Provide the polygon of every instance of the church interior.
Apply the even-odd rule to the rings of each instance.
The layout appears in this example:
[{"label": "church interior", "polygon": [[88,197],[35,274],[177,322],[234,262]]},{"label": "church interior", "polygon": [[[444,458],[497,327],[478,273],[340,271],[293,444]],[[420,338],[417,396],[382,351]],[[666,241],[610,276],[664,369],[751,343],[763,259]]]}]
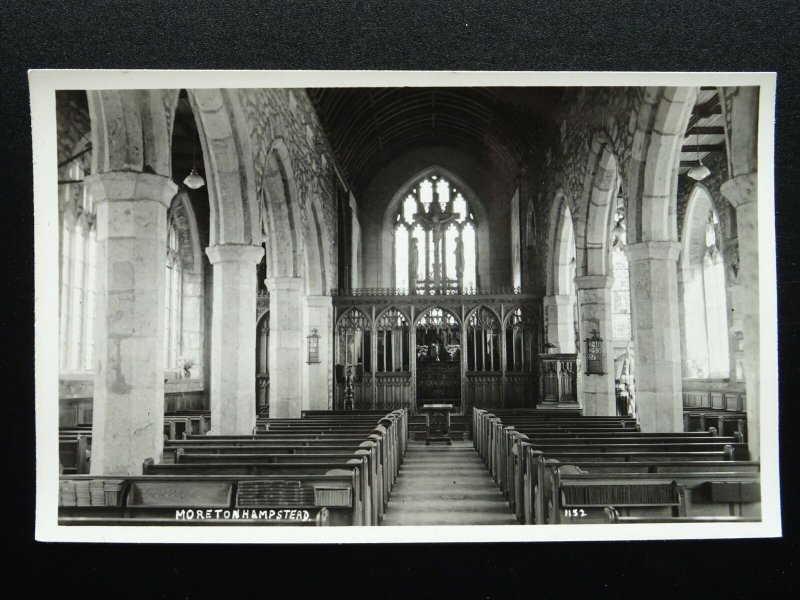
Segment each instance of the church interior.
[{"label": "church interior", "polygon": [[757,521],[761,520],[757,152],[759,87],[551,87],[72,90],[56,92],[59,254],[59,525],[146,525],[342,526],[614,524]]}]

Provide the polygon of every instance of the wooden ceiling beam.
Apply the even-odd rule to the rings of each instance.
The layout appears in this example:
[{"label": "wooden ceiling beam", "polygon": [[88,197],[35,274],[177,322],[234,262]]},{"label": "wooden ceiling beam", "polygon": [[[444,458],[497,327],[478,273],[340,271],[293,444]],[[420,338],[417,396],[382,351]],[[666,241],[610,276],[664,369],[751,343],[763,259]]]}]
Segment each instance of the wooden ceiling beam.
[{"label": "wooden ceiling beam", "polygon": [[726,150],[724,142],[723,144],[711,144],[689,145],[683,145],[681,148],[681,152],[686,153],[709,152],[723,152]]},{"label": "wooden ceiling beam", "polygon": [[686,132],[686,137],[697,135],[724,135],[725,131],[724,126],[695,126],[690,128]]}]

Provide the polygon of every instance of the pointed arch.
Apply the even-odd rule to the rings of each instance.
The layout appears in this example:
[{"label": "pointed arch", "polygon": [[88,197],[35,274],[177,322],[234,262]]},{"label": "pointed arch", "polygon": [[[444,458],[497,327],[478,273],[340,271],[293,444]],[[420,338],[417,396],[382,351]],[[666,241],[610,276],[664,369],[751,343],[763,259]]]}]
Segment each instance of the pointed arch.
[{"label": "pointed arch", "polygon": [[[448,318],[450,316],[459,327],[461,325],[461,321],[457,314],[450,309],[440,306],[434,306],[423,311],[415,317],[414,324],[413,322],[414,327],[419,327],[423,320],[431,321],[436,319],[440,319],[451,322]],[[438,313],[434,311],[439,311]]]},{"label": "pointed arch", "polygon": [[306,225],[304,233],[305,243],[305,262],[306,290],[309,295],[325,295],[332,286],[329,280],[330,266],[327,250],[330,246],[330,241],[326,229],[321,225],[320,218],[321,207],[319,198],[315,193],[306,204]]},{"label": "pointed arch", "polygon": [[730,355],[725,274],[718,215],[711,196],[706,188],[697,183],[692,190],[688,204],[682,234],[682,247],[680,259],[682,303],[683,307],[684,375],[691,378],[726,378],[730,376]]},{"label": "pointed arch", "polygon": [[302,264],[303,237],[300,221],[299,196],[290,155],[285,141],[281,138],[275,138],[265,158],[266,164],[258,185],[259,203],[262,213],[262,231],[267,240],[268,258],[272,273],[279,277],[300,277],[303,273]]},{"label": "pointed arch", "polygon": [[627,232],[629,243],[648,241],[677,241],[677,181],[681,147],[692,110],[695,105],[699,87],[648,87],[645,91],[637,117],[637,123],[626,185],[629,200],[627,221],[630,225]]},{"label": "pointed arch", "polygon": [[453,172],[437,165],[431,165],[408,178],[397,190],[388,204],[383,216],[381,227],[382,239],[380,247],[381,251],[381,263],[383,267],[383,286],[392,287],[394,283],[394,252],[393,247],[395,218],[410,188],[420,181],[432,175],[438,175],[451,182],[463,195],[468,202],[473,212],[476,236],[476,266],[478,285],[486,285],[491,281],[490,264],[490,246],[488,213],[483,202],[473,189]]},{"label": "pointed arch", "polygon": [[375,320],[376,324],[380,323],[384,316],[388,315],[393,312],[393,311],[397,313],[409,324],[411,323],[411,319],[409,314],[407,312],[396,306],[389,306],[378,313]]},{"label": "pointed arch", "polygon": [[[498,312],[489,306],[484,304],[481,304],[474,308],[469,311],[465,316],[465,323],[469,325],[475,316],[479,314],[480,311],[486,311],[497,320],[493,327],[499,329],[503,321],[500,316]],[[480,318],[476,319],[480,321]]]},{"label": "pointed arch", "polygon": [[[261,240],[253,154],[248,131],[238,98],[234,90],[216,89],[188,89],[187,94],[197,126],[206,172],[210,214],[209,246],[229,243],[258,244]],[[173,120],[178,98],[176,93],[169,113]]]},{"label": "pointed arch", "polygon": [[609,258],[609,235],[616,195],[619,187],[619,174],[618,163],[608,136],[602,132],[598,132],[592,142],[588,159],[588,168],[584,183],[583,194],[576,221],[576,239],[579,257],[578,262],[580,275],[604,275],[610,273]]},{"label": "pointed arch", "polygon": [[574,292],[574,278],[577,267],[577,249],[574,223],[569,203],[562,190],[558,190],[553,201],[549,220],[550,228],[548,236],[548,250],[550,254],[546,271],[546,291],[548,296],[559,295],[568,295]]}]

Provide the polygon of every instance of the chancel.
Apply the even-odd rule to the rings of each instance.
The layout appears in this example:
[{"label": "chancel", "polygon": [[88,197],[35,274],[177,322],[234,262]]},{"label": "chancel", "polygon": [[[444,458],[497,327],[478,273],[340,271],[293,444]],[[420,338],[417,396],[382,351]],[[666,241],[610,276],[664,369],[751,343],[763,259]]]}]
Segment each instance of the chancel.
[{"label": "chancel", "polygon": [[757,151],[759,87],[468,87],[71,90],[56,94],[59,234],[59,525],[248,525],[252,526],[533,525],[604,523],[740,522],[761,520]]}]

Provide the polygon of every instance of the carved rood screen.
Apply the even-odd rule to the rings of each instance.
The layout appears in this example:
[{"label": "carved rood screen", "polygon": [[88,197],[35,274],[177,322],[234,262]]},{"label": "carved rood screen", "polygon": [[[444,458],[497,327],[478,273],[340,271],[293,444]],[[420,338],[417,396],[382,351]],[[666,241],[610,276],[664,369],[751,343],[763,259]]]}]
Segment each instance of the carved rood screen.
[{"label": "carved rood screen", "polygon": [[344,370],[350,365],[354,377],[351,390],[354,408],[407,408],[413,412],[425,401],[451,401],[465,414],[473,407],[512,407],[535,406],[539,401],[537,357],[541,346],[541,299],[517,290],[500,290],[432,296],[403,294],[398,290],[352,289],[338,292],[333,298],[336,326],[335,363],[337,367],[336,408],[344,408]]}]

